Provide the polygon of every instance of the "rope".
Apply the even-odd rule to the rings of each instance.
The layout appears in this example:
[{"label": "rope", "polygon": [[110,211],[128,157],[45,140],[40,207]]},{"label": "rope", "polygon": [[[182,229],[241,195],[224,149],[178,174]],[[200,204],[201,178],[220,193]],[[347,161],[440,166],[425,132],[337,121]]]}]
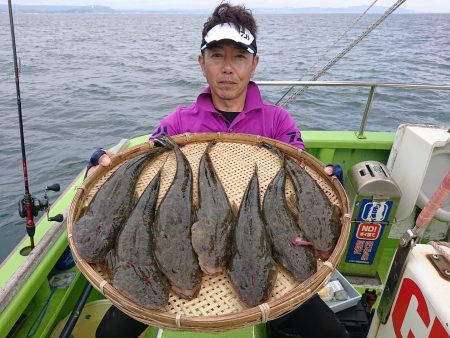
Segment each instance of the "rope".
[{"label": "rope", "polygon": [[46,312],[48,308],[49,303],[55,292],[57,288],[55,287],[53,288],[52,288],[51,292],[45,303],[42,307],[37,317],[36,317],[27,333],[27,338],[35,335],[38,329],[41,324]]},{"label": "rope", "polygon": [[332,272],[334,269],[334,268],[333,264],[329,261],[325,261],[324,263],[323,261],[323,266],[328,267]]},{"label": "rope", "polygon": [[176,314],[175,323],[176,321],[176,326],[177,328],[181,328],[181,318],[182,314],[179,312],[177,312]]},{"label": "rope", "polygon": [[[299,81],[303,80],[303,79],[309,71],[310,70],[314,69],[321,59],[323,59],[331,50],[331,49],[335,47],[339,41],[343,39],[347,34],[362,18],[375,4],[378,0],[374,0],[372,4],[346,29],[330,47],[320,56],[318,57],[314,63],[299,80]],[[286,92],[276,103],[277,106],[284,98],[294,87],[295,86],[291,86]]]},{"label": "rope", "polygon": [[261,321],[262,323],[266,323],[269,319],[270,313],[270,306],[266,303],[264,303],[257,306],[260,308],[260,309],[262,317],[261,316]]},{"label": "rope", "polygon": [[191,140],[191,133],[189,132],[187,132],[183,135],[185,135],[185,138],[187,142],[190,142]]},{"label": "rope", "polygon": [[[371,32],[399,7],[407,0],[398,0],[394,5],[389,8],[386,12],[364,31],[345,48],[326,64],[317,74],[312,77],[309,81],[315,81],[319,78],[326,72],[344,56],[364,38]],[[295,100],[297,96],[303,93],[309,86],[303,86],[293,93],[282,105],[285,108],[290,103]]]},{"label": "rope", "polygon": [[105,280],[102,280],[99,286],[100,290],[101,293],[104,294],[104,286],[109,283]]},{"label": "rope", "polygon": [[431,244],[436,251],[441,255],[450,263],[450,256],[449,251],[444,249],[443,247],[450,248],[450,243],[446,242],[437,242],[431,241],[427,244]]},{"label": "rope", "polygon": [[314,68],[320,60],[321,58],[325,57],[338,42],[344,38],[347,34],[362,18],[376,3],[379,0],[374,0],[372,4],[357,18],[341,36],[337,39],[333,45],[332,45],[319,57],[314,65],[310,67],[310,69]]}]

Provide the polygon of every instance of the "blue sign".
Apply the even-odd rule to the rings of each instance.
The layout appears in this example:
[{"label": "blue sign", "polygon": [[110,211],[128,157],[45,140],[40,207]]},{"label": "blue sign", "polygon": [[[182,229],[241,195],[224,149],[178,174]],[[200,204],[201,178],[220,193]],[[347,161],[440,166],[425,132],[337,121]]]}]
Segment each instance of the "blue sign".
[{"label": "blue sign", "polygon": [[345,261],[350,263],[365,264],[369,265],[373,263],[379,244],[391,210],[393,205],[393,201],[376,201],[369,199],[363,199],[361,202],[358,216],[356,220],[354,230],[350,242],[349,247]]},{"label": "blue sign", "polygon": [[368,199],[362,199],[361,203],[358,216],[356,221],[373,222],[379,223],[383,222],[387,222],[389,215],[393,205],[393,201],[375,201]]}]

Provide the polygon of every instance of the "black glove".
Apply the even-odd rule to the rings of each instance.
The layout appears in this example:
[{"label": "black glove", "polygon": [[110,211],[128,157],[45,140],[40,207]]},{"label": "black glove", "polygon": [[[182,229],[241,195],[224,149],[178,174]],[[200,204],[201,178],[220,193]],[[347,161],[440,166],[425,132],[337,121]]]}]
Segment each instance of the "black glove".
[{"label": "black glove", "polygon": [[103,148],[98,148],[91,156],[89,160],[88,164],[86,168],[86,172],[84,178],[84,180],[87,176],[88,171],[93,167],[98,165],[100,157],[107,153],[106,152]]},{"label": "black glove", "polygon": [[333,169],[331,176],[336,176],[336,177],[340,182],[342,185],[343,187],[344,185],[343,170],[341,166],[342,165],[336,164],[329,164],[325,167],[330,167],[330,165]]}]

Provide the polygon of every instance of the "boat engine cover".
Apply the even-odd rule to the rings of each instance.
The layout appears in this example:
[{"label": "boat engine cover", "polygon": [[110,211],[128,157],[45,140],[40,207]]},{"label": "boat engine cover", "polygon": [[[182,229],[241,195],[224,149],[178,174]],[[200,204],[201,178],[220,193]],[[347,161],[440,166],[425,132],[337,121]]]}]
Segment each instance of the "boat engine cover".
[{"label": "boat engine cover", "polygon": [[[418,125],[404,124],[398,128],[390,155],[387,163],[387,167],[401,190],[402,194],[396,214],[397,221],[402,221],[409,217],[413,211],[415,204],[422,209],[427,203],[445,176],[450,167],[450,127],[442,127],[431,125]],[[450,222],[450,198],[436,212],[435,218],[443,222]]]}]

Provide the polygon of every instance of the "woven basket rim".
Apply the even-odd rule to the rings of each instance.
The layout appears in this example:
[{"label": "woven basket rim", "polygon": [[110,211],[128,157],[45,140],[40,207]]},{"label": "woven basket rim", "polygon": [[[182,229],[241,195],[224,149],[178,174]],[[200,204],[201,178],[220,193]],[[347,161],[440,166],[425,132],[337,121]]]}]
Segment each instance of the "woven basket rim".
[{"label": "woven basket rim", "polygon": [[270,300],[264,305],[245,309],[239,312],[209,316],[190,316],[175,314],[160,310],[150,310],[142,307],[125,297],[100,275],[93,266],[82,259],[73,243],[72,234],[73,223],[79,218],[84,200],[97,181],[113,168],[127,160],[153,148],[153,142],[147,142],[133,147],[114,156],[110,167],[99,167],[92,175],[88,177],[78,189],[69,208],[67,220],[68,240],[75,261],[79,269],[92,285],[122,311],[142,322],[152,325],[173,330],[181,330],[203,332],[218,332],[241,328],[275,319],[296,308],[309,298],[328,282],[342,255],[348,239],[350,228],[349,204],[347,195],[343,187],[335,177],[329,177],[323,170],[324,165],[317,159],[305,151],[279,141],[255,135],[231,133],[185,133],[171,138],[180,145],[202,142],[225,142],[260,145],[264,142],[276,147],[299,162],[305,164],[323,179],[333,190],[340,202],[343,214],[341,233],[332,254],[327,261],[319,266],[317,272],[312,276],[280,297]]}]

